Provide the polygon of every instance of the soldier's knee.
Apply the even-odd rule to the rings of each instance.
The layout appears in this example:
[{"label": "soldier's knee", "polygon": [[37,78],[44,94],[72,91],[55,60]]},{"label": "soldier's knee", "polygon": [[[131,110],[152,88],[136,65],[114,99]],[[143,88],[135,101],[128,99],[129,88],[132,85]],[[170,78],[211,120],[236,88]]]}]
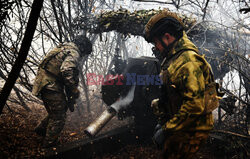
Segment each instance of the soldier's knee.
[{"label": "soldier's knee", "polygon": [[58,112],[54,112],[50,114],[50,119],[55,121],[59,120],[60,121],[65,121],[66,119],[66,112],[64,111],[56,111]]}]

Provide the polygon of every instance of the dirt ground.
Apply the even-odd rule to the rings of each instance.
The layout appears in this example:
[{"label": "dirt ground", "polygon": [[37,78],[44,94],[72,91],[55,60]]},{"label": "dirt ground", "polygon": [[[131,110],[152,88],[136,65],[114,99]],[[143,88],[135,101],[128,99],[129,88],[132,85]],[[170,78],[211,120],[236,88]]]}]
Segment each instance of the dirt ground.
[{"label": "dirt ground", "polygon": [[[34,129],[37,124],[45,117],[47,113],[42,105],[34,103],[28,103],[28,105],[32,111],[28,112],[19,105],[9,103],[9,107],[13,110],[11,111],[5,107],[0,117],[0,159],[11,158],[36,158],[44,156],[44,153],[41,148],[42,138],[34,133]],[[68,112],[67,120],[64,128],[60,136],[59,140],[59,144],[62,144],[86,138],[87,137],[84,133],[84,129],[105,110],[105,107],[101,107],[101,103],[100,100],[95,100],[91,102],[91,112],[89,113],[84,105],[83,109],[75,109],[74,113]],[[92,158],[105,159],[143,159],[147,158],[150,159],[154,159],[158,157],[160,152],[158,151],[154,145],[128,145],[116,152],[109,153],[94,157]],[[122,126],[128,123],[128,120],[119,120],[115,117],[110,121],[100,133],[108,131],[114,128]],[[200,158],[215,159],[215,158],[209,146],[204,147],[197,155],[197,158]]]},{"label": "dirt ground", "polygon": [[[3,112],[0,117],[0,159],[5,158],[32,158],[41,156],[45,155],[41,148],[42,138],[35,133],[34,129],[39,122],[47,115],[47,113],[43,105],[35,103],[28,103],[28,105],[32,111],[29,112],[22,108],[22,106],[11,103],[7,103],[11,109],[11,112],[6,106],[3,110]],[[105,110],[105,107],[101,107],[100,102],[94,101],[96,104],[93,103],[89,113],[84,105],[83,109],[77,109],[72,113],[68,111],[67,114],[67,119],[63,130],[60,135],[59,140],[59,144],[63,144],[88,137],[84,133],[84,129]],[[113,128],[125,125],[127,121],[120,121],[115,116],[105,127],[100,133],[111,130]]]}]

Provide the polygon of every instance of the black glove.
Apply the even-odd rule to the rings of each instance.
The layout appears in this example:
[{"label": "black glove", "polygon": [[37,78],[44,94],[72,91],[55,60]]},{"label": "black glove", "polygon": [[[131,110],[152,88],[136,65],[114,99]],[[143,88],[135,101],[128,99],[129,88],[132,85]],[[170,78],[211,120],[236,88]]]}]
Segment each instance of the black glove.
[{"label": "black glove", "polygon": [[155,131],[154,135],[152,139],[153,141],[156,145],[158,149],[164,148],[163,147],[166,137],[165,131],[163,130],[160,124],[157,124],[157,125],[155,128],[156,133]]},{"label": "black glove", "polygon": [[75,99],[73,98],[68,99],[68,102],[67,102],[69,110],[72,112],[74,112]]},{"label": "black glove", "polygon": [[154,131],[154,135],[159,129],[161,129],[162,126],[159,124],[158,123],[155,127]]},{"label": "black glove", "polygon": [[80,93],[78,89],[76,88],[72,90],[71,93],[72,98],[77,99],[79,97]]},{"label": "black glove", "polygon": [[71,91],[66,90],[67,96],[67,101],[68,107],[71,112],[74,112],[74,106],[76,102],[76,100],[79,96],[79,94],[80,94],[78,89],[76,89],[78,88],[74,89]]}]

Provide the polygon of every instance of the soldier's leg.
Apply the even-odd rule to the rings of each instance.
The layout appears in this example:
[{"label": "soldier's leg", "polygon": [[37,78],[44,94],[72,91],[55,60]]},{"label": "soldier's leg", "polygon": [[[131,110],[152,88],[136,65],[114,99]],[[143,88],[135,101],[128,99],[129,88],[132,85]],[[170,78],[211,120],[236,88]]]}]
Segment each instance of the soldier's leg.
[{"label": "soldier's leg", "polygon": [[46,131],[49,119],[49,118],[48,114],[39,124],[40,125],[36,126],[35,130],[34,130],[38,135],[42,136],[46,136]]},{"label": "soldier's leg", "polygon": [[59,92],[45,89],[42,94],[42,98],[45,102],[44,103],[48,109],[48,123],[46,135],[45,137],[43,146],[46,147],[51,146],[55,143],[57,142],[58,137],[64,126],[66,117],[66,106],[67,108],[66,100],[65,96],[63,92]]},{"label": "soldier's leg", "polygon": [[[48,114],[36,127],[34,130],[38,135],[42,136],[46,136],[46,131],[48,124],[49,118],[49,114],[50,110],[48,106],[49,104],[47,102],[47,98],[42,98],[44,105],[45,108]],[[46,89],[43,89],[42,93],[41,91],[42,96],[46,96],[44,95],[42,94],[47,94],[48,90],[47,92]]]},{"label": "soldier's leg", "polygon": [[163,155],[162,153],[162,158],[173,159],[192,159],[200,148],[201,144],[205,143],[209,133],[207,132],[194,132],[192,133],[188,132],[184,133],[180,132],[178,133],[176,133],[168,138],[165,143],[164,148]]},{"label": "soldier's leg", "polygon": [[210,132],[204,131],[199,131],[197,132],[193,133],[195,134],[190,135],[189,143],[185,145],[183,146],[185,146],[184,153],[184,157],[188,159],[194,158],[196,154],[199,150],[203,144],[205,144],[206,141],[208,137],[209,133]]},{"label": "soldier's leg", "polygon": [[164,144],[164,148],[162,154],[162,159],[180,159],[182,155],[183,147],[184,144],[188,143],[188,134],[180,132],[177,132],[172,135],[168,137]]}]

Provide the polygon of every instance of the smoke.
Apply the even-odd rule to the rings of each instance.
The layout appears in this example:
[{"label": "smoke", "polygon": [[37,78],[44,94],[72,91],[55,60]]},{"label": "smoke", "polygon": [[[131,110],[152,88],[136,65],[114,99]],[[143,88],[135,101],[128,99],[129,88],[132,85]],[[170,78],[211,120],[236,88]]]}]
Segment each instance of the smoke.
[{"label": "smoke", "polygon": [[110,106],[115,109],[117,113],[122,107],[126,107],[127,106],[133,101],[134,97],[135,85],[133,85],[131,89],[129,91],[127,95],[128,96],[122,97],[120,97],[115,103]]}]

